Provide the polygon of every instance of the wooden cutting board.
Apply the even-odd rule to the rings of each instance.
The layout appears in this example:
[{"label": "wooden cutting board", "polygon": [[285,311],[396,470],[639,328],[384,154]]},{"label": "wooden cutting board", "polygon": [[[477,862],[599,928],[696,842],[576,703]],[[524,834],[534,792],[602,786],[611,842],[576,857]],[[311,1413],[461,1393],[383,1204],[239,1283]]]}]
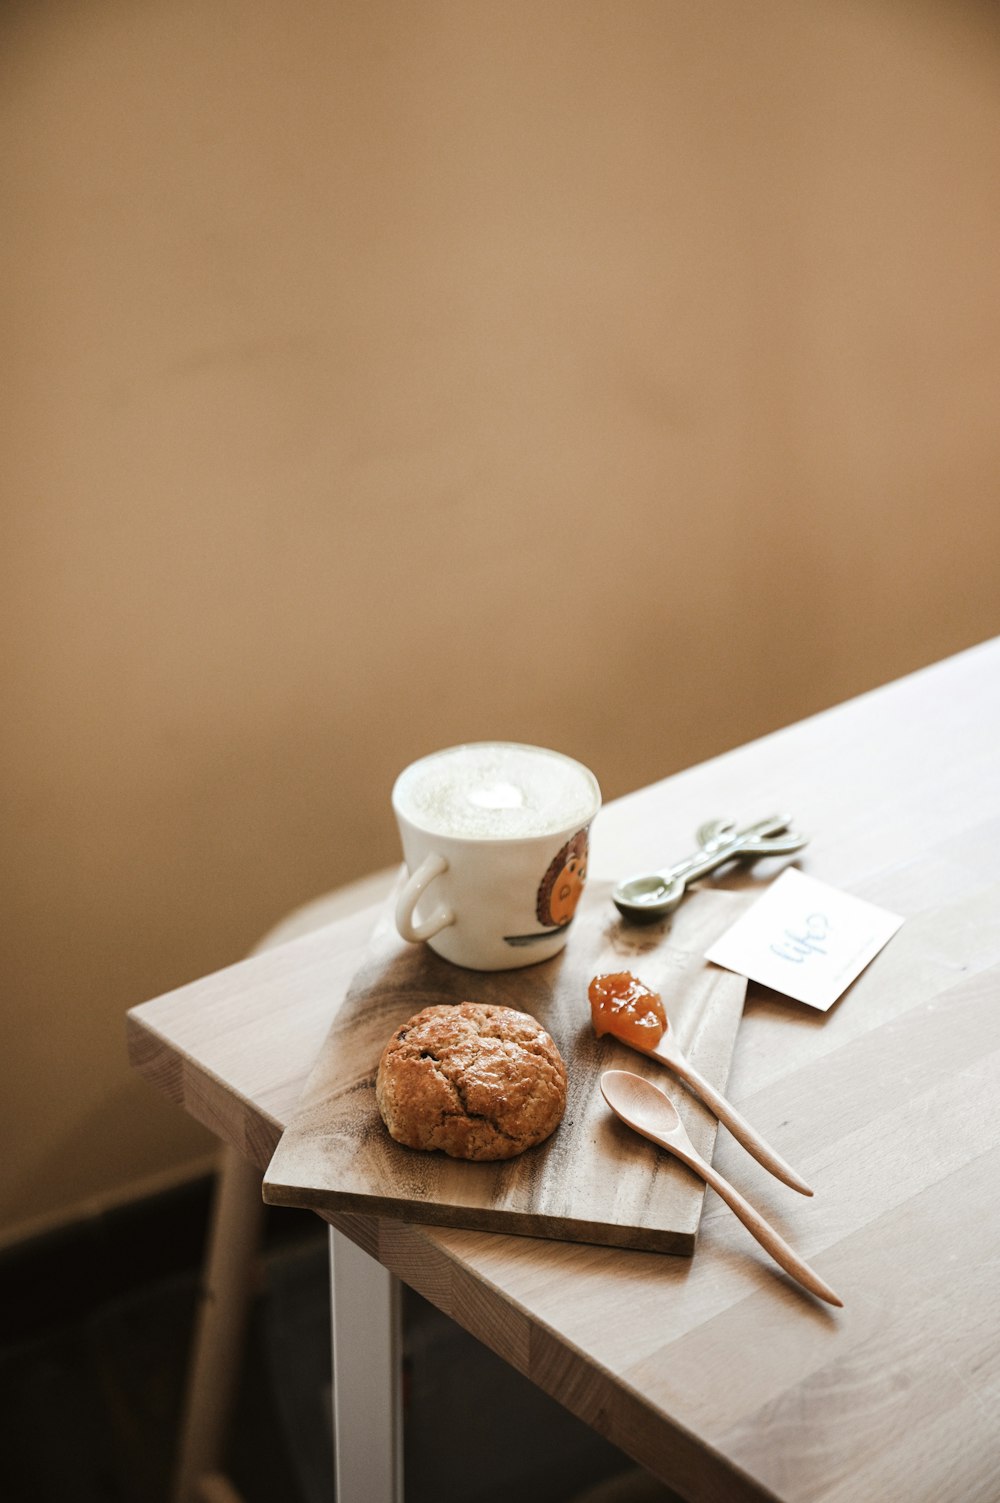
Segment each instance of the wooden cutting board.
[{"label": "wooden cutting board", "polygon": [[[705,1194],[703,1183],[666,1153],[628,1129],[612,1115],[599,1092],[599,1074],[609,1067],[627,1068],[655,1080],[673,1098],[697,1149],[711,1159],[717,1121],[665,1068],[610,1037],[594,1037],[586,989],[594,973],[628,968],[661,993],[676,1039],[695,1067],[719,1089],[724,1089],[745,998],[746,980],[703,962],[704,951],[740,913],[746,899],[712,889],[692,892],[671,919],[647,928],[621,922],[605,886],[588,886],[563,954],[535,966],[498,973],[477,973],[445,963],[424,945],[408,945],[397,936],[388,904],[375,930],[367,955],[323,1046],[299,1107],[279,1143],[264,1180],[264,1199],[271,1204],[331,1211],[363,1211],[413,1221],[691,1255]],[[569,1080],[567,1110],[560,1126],[546,1142],[504,1163],[471,1163],[406,1148],[391,1140],[378,1112],[373,1084],[381,1051],[395,1028],[426,1005],[463,1000],[501,1004],[530,1013],[551,1033],[566,1062]]]}]

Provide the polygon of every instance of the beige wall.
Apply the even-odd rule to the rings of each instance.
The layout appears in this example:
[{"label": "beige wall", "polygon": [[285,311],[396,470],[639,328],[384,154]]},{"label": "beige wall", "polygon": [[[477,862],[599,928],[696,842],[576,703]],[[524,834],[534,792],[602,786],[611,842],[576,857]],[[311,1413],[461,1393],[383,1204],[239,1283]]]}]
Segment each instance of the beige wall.
[{"label": "beige wall", "polygon": [[125,1007],[234,959],[292,905],[397,857],[386,792],[411,757],[462,738],[504,736],[556,745],[590,762],[610,797],[999,631],[1000,40],[987,5],[796,0],[333,1],[55,0],[3,9],[0,120],[5,166],[0,278],[6,310],[2,360],[4,944],[0,1231],[5,1237],[191,1165],[211,1143],[127,1071],[122,1033]]}]

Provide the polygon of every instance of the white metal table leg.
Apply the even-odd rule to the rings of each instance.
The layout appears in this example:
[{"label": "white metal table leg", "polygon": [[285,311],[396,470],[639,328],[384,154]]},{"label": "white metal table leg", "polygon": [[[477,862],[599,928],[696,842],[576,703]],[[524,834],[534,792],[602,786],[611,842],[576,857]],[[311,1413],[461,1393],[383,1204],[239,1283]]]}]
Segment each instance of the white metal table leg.
[{"label": "white metal table leg", "polygon": [[403,1478],[401,1296],[399,1281],[342,1233],[329,1228],[333,1370],[333,1426],[337,1503],[403,1503]]}]

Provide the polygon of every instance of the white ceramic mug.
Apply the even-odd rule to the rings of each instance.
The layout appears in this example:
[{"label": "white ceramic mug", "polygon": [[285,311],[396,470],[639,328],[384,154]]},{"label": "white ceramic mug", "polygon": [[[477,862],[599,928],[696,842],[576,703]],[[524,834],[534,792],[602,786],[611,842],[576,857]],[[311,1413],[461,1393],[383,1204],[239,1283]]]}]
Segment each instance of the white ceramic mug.
[{"label": "white ceramic mug", "polygon": [[455,964],[477,970],[504,970],[529,965],[551,957],[563,947],[586,877],[589,827],[602,802],[597,779],[583,764],[552,750],[507,742],[481,742],[448,748],[412,764],[398,776],[391,795],[409,875],[396,904],[396,925],[404,940],[428,943],[435,952]]}]

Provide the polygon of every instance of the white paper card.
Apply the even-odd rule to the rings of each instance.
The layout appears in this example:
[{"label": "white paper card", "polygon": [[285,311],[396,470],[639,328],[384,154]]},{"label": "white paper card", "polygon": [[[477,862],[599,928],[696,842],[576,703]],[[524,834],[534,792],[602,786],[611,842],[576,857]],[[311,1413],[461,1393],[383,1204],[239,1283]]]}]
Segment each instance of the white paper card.
[{"label": "white paper card", "polygon": [[820,1010],[827,1010],[903,924],[903,918],[788,867],[769,888],[706,952],[706,959]]}]

